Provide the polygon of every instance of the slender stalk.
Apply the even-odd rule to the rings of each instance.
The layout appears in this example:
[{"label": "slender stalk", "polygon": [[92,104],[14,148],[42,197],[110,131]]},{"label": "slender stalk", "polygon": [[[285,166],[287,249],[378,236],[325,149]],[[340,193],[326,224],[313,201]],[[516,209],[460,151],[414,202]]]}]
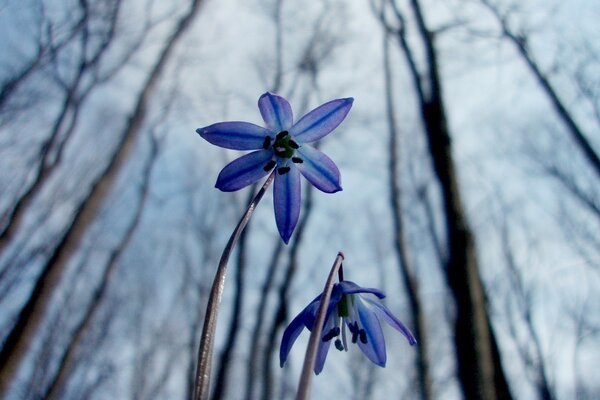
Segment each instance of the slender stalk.
[{"label": "slender stalk", "polygon": [[[300,379],[296,400],[307,400],[309,397],[311,379],[316,359],[317,350],[321,336],[322,330],[325,320],[326,314],[332,291],[336,274],[341,271],[344,254],[340,251],[337,256],[331,269],[325,286],[321,298],[316,320],[310,336],[304,361],[302,373]],[[343,273],[340,272],[340,279],[343,279]]]},{"label": "slender stalk", "polygon": [[227,264],[230,256],[243,230],[249,221],[256,207],[274,178],[274,172],[267,179],[250,203],[247,209],[232,234],[222,254],[209,297],[201,339],[198,354],[198,364],[196,374],[195,382],[194,400],[207,400],[209,396],[209,390],[214,337],[215,333],[219,306],[224,288],[227,269]]}]

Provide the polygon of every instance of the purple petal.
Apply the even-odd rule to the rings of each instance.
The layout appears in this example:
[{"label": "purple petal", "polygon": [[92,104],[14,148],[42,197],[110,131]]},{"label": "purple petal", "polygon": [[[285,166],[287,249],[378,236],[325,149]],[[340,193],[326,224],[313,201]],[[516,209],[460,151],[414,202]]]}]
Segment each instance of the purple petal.
[{"label": "purple petal", "polygon": [[410,345],[415,345],[417,342],[411,331],[399,320],[393,315],[389,309],[382,304],[378,302],[367,299],[363,299],[371,306],[378,316],[387,322],[391,326],[395,329],[402,333],[407,339]]},{"label": "purple petal", "polygon": [[314,369],[315,374],[319,375],[321,371],[322,372],[326,359],[331,342],[332,341],[323,342],[322,340],[319,344],[319,345],[316,357]]},{"label": "purple petal", "polygon": [[364,303],[361,298],[356,298],[356,309],[357,309],[360,322],[360,326],[364,329],[367,337],[367,343],[363,343],[360,339],[358,342],[359,347],[368,358],[374,363],[382,367],[384,367],[386,363],[386,351],[385,342],[381,326],[379,320],[371,307]]},{"label": "purple petal", "polygon": [[268,92],[259,97],[258,105],[260,112],[268,128],[269,128],[275,133],[277,133],[285,130],[289,130],[293,122],[293,113],[290,105],[287,100],[280,96]]},{"label": "purple petal", "polygon": [[339,283],[339,285],[343,294],[347,294],[368,293],[373,294],[379,298],[384,298],[385,294],[378,289],[372,288],[365,288],[358,286],[355,282],[345,280]]},{"label": "purple petal", "polygon": [[274,185],[274,206],[276,222],[281,237],[287,245],[298,221],[300,210],[301,187],[300,182],[300,173],[292,164],[290,170],[286,173],[282,174],[276,173]]},{"label": "purple petal", "polygon": [[266,136],[274,137],[272,132],[260,126],[245,122],[223,122],[197,129],[196,132],[203,138],[212,144],[224,148],[236,150],[254,150],[262,148]]},{"label": "purple petal", "polygon": [[295,164],[302,174],[313,186],[326,193],[334,193],[342,190],[340,182],[340,173],[335,163],[323,153],[316,149],[309,146],[303,146],[296,151],[296,156],[300,157],[304,162]]},{"label": "purple petal", "polygon": [[319,296],[305,308],[305,320],[304,318],[305,327],[311,332],[313,328],[316,320],[316,315],[318,311],[320,300],[322,295]]},{"label": "purple petal", "polygon": [[283,334],[281,343],[279,356],[280,360],[280,365],[282,368],[284,364],[294,343],[304,328],[305,326],[305,321],[307,313],[306,307],[300,314],[296,316],[286,328]]},{"label": "purple petal", "polygon": [[235,191],[255,182],[270,172],[264,170],[264,167],[272,157],[272,151],[260,150],[248,154],[234,160],[224,167],[219,175],[215,186],[219,189],[226,192]]},{"label": "purple petal", "polygon": [[300,144],[313,142],[325,136],[335,129],[345,118],[352,106],[353,98],[345,98],[331,101],[324,104],[311,111],[300,119],[289,131],[296,142]]},{"label": "purple petal", "polygon": [[[327,341],[319,340],[319,345],[317,351],[315,363],[314,368],[314,372],[318,375],[323,369],[331,342],[332,340]],[[322,330],[321,338],[335,326],[334,319],[328,317],[324,326]]]}]

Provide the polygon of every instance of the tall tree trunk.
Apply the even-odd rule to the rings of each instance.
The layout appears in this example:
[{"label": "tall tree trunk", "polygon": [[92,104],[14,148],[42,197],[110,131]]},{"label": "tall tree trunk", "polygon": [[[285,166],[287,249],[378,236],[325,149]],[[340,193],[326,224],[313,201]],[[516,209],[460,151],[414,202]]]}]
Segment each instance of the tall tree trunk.
[{"label": "tall tree trunk", "polygon": [[102,173],[95,181],[89,194],[76,211],[74,218],[57,247],[44,266],[25,305],[19,314],[16,323],[7,337],[0,352],[0,397],[5,396],[9,387],[36,335],[38,329],[51,300],[52,295],[60,280],[66,265],[72,255],[77,249],[82,238],[96,216],[133,148],[140,133],[147,109],[147,105],[156,90],[158,82],[177,43],[190,26],[200,7],[202,0],[193,0],[189,10],[179,21],[164,46],[141,91],[134,111],[127,124],[116,151]]},{"label": "tall tree trunk", "polygon": [[418,284],[408,255],[405,239],[405,232],[402,214],[400,172],[400,157],[398,153],[398,134],[395,116],[395,110],[392,91],[392,80],[390,67],[388,35],[384,35],[384,61],[385,93],[387,109],[387,116],[390,135],[389,142],[389,169],[390,203],[393,217],[394,233],[394,247],[398,261],[400,275],[406,291],[413,320],[413,328],[418,342],[416,362],[417,366],[419,395],[422,400],[427,400],[432,397],[428,358],[428,341],[425,318],[422,307]]},{"label": "tall tree trunk", "polygon": [[75,329],[71,339],[59,362],[57,369],[52,378],[43,398],[46,400],[52,400],[59,399],[60,391],[70,374],[75,361],[75,355],[86,333],[92,325],[95,316],[103,303],[113,275],[115,270],[122,255],[128,247],[141,220],[147,199],[149,190],[150,180],[152,169],[158,153],[158,144],[153,140],[151,153],[149,158],[144,167],[143,176],[143,181],[139,189],[139,198],[135,213],[132,220],[129,224],[123,238],[117,248],[111,252],[109,259],[105,267],[100,283],[94,292],[89,305],[83,317]]},{"label": "tall tree trunk", "polygon": [[419,0],[410,0],[409,4],[416,23],[418,42],[424,57],[424,71],[420,70],[413,48],[414,44],[407,42],[405,16],[394,0],[388,0],[400,28],[393,28],[388,24],[384,6],[377,12],[381,21],[387,30],[395,33],[409,69],[409,73],[414,85],[417,95],[420,113],[434,170],[442,195],[447,244],[446,266],[444,270],[447,283],[455,305],[454,337],[455,351],[458,368],[458,376],[464,396],[468,399],[512,399],[503,371],[497,344],[492,330],[485,299],[484,290],[479,271],[474,238],[466,217],[461,198],[452,152],[450,134],[443,97],[433,33],[429,31],[426,25]]},{"label": "tall tree trunk", "polygon": [[455,322],[454,337],[459,379],[466,399],[484,399],[511,398],[500,361],[496,343],[489,321],[484,292],[479,270],[474,238],[466,217],[460,193],[452,151],[450,134],[443,97],[438,64],[433,35],[427,28],[419,1],[411,0],[410,4],[416,20],[419,37],[425,52],[426,71],[424,78],[425,86],[418,75],[412,79],[420,84],[419,95],[421,114],[434,171],[441,188],[448,245],[448,256],[446,270],[446,279],[455,303]]}]

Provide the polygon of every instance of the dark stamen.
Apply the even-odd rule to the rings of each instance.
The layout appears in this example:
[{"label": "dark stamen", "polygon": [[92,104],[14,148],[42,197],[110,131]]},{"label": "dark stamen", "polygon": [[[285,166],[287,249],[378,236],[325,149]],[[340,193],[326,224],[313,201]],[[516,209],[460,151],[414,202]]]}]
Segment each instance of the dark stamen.
[{"label": "dark stamen", "polygon": [[269,148],[271,144],[271,137],[267,136],[266,136],[263,143],[263,149],[265,149],[265,150]]},{"label": "dark stamen", "polygon": [[289,140],[289,142],[288,142],[290,147],[294,149],[298,149],[299,147],[299,146],[295,141],[291,140]]},{"label": "dark stamen", "polygon": [[367,342],[367,338],[366,333],[364,329],[360,329],[359,334],[360,341],[364,344],[368,343]]},{"label": "dark stamen", "polygon": [[337,350],[341,351],[344,350],[343,344],[342,343],[340,339],[336,339],[334,343]]},{"label": "dark stamen", "polygon": [[348,326],[351,333],[352,333],[352,337],[351,340],[353,344],[357,343],[360,333],[359,326],[358,328],[358,324],[355,320],[354,322],[349,324]]},{"label": "dark stamen", "polygon": [[288,132],[286,131],[282,131],[280,132],[276,135],[276,139],[281,139],[287,135],[288,135]]},{"label": "dark stamen", "polygon": [[263,168],[264,171],[269,171],[275,167],[276,163],[274,160],[270,160]]},{"label": "dark stamen", "polygon": [[340,331],[339,327],[334,327],[322,337],[322,341],[325,342],[329,341],[335,337],[339,335]]},{"label": "dark stamen", "polygon": [[279,170],[278,171],[279,175],[282,175],[290,171],[290,167],[281,167],[277,169]]},{"label": "dark stamen", "polygon": [[302,163],[304,162],[301,158],[297,157],[292,157],[292,162],[297,163]]}]

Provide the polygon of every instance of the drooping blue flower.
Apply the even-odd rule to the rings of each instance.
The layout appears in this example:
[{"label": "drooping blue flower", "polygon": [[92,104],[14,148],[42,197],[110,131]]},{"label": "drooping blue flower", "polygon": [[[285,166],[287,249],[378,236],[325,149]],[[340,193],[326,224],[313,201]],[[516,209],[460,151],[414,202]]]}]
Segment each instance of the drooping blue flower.
[{"label": "drooping blue flower", "polygon": [[329,134],[344,120],[352,105],[354,99],[348,98],[333,100],[322,105],[311,111],[294,123],[292,109],[287,100],[275,94],[265,93],[259,99],[258,106],[266,127],[262,127],[248,122],[223,122],[197,129],[198,134],[212,144],[229,149],[240,150],[256,150],[233,161],[224,167],[219,175],[215,187],[226,192],[239,190],[259,180],[276,168],[274,184],[274,204],[276,223],[280,234],[285,243],[288,243],[298,221],[300,210],[300,173],[314,186],[325,193],[332,193],[342,190],[339,170],[333,161],[323,153],[307,144],[318,140]]},{"label": "drooping blue flower", "polygon": [[[314,371],[317,375],[322,371],[331,342],[333,342],[339,351],[348,349],[348,340],[357,345],[368,359],[379,366],[385,367],[386,361],[386,350],[381,321],[386,322],[405,336],[411,346],[416,344],[416,339],[408,328],[392,314],[390,310],[378,301],[365,295],[371,294],[380,299],[386,297],[379,289],[363,288],[352,282],[345,280],[334,285],[329,304],[315,363]],[[318,295],[298,316],[293,319],[284,332],[280,348],[280,365],[283,366],[295,341],[305,327],[310,331],[313,329],[322,295]]]}]

